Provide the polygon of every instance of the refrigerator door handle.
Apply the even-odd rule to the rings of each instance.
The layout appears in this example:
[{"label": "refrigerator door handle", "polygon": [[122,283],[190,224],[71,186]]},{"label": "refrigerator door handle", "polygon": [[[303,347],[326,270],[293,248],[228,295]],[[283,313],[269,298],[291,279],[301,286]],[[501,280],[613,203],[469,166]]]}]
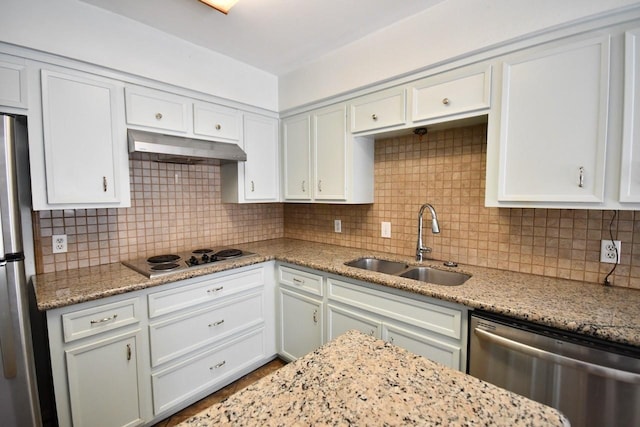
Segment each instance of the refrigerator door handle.
[{"label": "refrigerator door handle", "polygon": [[17,374],[16,358],[16,354],[11,313],[11,307],[9,303],[9,291],[6,262],[3,262],[0,271],[0,349],[2,356],[4,377],[8,379],[15,378]]},{"label": "refrigerator door handle", "polygon": [[554,353],[507,338],[479,328],[475,328],[474,333],[480,338],[493,343],[524,354],[554,363],[572,368],[581,369],[591,374],[624,382],[635,384],[640,384],[640,375],[630,372],[591,363]]}]

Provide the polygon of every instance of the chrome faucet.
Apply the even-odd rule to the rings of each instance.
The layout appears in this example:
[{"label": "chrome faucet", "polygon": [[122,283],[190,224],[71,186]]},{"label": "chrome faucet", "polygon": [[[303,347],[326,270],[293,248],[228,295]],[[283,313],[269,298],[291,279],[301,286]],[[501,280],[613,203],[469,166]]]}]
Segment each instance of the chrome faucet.
[{"label": "chrome faucet", "polygon": [[423,214],[425,209],[429,209],[432,218],[431,225],[432,233],[437,234],[440,232],[439,225],[436,214],[435,210],[431,204],[426,203],[422,205],[419,211],[418,218],[418,237],[416,251],[416,261],[423,261],[423,253],[429,253],[433,250],[429,247],[424,247],[422,234],[423,228]]}]

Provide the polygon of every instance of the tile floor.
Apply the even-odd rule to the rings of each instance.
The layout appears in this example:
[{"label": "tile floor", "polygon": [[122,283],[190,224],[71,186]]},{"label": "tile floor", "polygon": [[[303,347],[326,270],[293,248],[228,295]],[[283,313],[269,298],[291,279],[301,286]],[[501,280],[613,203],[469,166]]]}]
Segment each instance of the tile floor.
[{"label": "tile floor", "polygon": [[279,359],[276,359],[248,374],[220,390],[210,395],[188,407],[166,419],[154,425],[154,427],[172,427],[186,420],[192,416],[214,404],[221,401],[244,388],[263,377],[277,370],[287,363]]}]

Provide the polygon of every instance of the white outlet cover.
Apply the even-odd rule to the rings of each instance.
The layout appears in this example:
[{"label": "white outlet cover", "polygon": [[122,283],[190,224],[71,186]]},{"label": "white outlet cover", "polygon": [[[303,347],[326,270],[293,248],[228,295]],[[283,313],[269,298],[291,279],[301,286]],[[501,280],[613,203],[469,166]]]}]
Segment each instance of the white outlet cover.
[{"label": "white outlet cover", "polygon": [[67,236],[68,235],[65,234],[61,235],[52,235],[52,252],[55,253],[63,253],[67,252]]},{"label": "white outlet cover", "polygon": [[[620,264],[621,252],[621,240],[601,240],[600,262],[605,263]],[[617,250],[617,258],[616,255],[616,248]],[[615,249],[613,248],[615,244]]]},{"label": "white outlet cover", "polygon": [[334,219],[334,232],[337,233],[341,233],[341,221],[340,219],[336,219],[335,221]]},{"label": "white outlet cover", "polygon": [[386,238],[391,238],[391,223],[389,222],[382,222],[381,225],[381,237]]}]

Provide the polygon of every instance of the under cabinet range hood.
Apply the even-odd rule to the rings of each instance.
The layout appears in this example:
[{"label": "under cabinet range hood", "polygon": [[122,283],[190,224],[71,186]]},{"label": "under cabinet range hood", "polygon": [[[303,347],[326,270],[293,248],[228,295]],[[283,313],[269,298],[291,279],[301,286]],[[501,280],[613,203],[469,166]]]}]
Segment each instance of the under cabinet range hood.
[{"label": "under cabinet range hood", "polygon": [[128,133],[129,153],[147,153],[152,155],[153,160],[160,162],[186,164],[216,163],[216,161],[231,162],[246,161],[247,157],[245,152],[236,144],[182,137],[129,129]]}]

